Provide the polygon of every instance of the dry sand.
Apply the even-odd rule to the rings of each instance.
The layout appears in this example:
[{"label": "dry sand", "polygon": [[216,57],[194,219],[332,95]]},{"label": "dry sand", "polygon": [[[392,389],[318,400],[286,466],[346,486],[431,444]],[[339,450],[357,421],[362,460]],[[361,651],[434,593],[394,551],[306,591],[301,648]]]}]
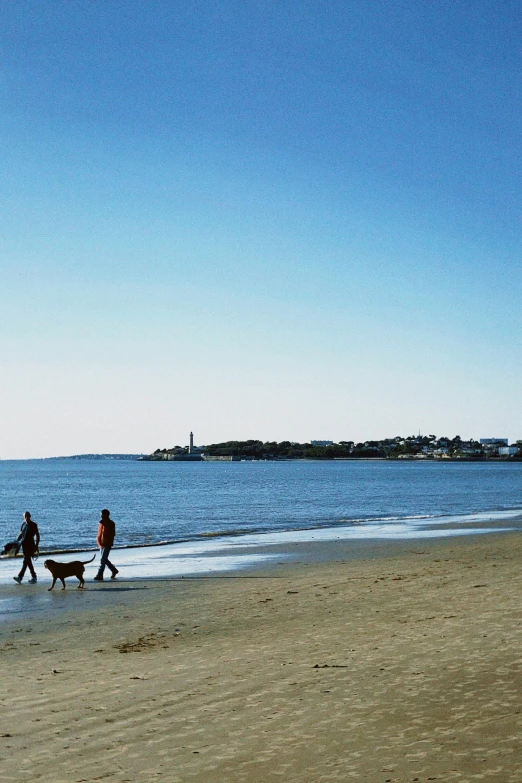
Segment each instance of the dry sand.
[{"label": "dry sand", "polygon": [[350,545],[337,543],[329,552],[337,562],[287,565],[231,578],[90,584],[84,595],[72,587],[53,596],[56,611],[0,625],[0,777],[3,782],[28,780],[57,783],[168,781],[211,783],[309,781],[491,781],[521,783],[522,773],[520,696],[522,692],[520,582],[522,536],[508,534],[444,541],[408,542],[376,559],[342,561]]}]

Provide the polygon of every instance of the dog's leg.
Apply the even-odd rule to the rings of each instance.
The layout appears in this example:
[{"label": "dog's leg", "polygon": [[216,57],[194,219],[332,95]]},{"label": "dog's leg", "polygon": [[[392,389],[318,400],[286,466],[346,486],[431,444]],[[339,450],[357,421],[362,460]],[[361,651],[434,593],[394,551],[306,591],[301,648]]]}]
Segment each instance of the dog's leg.
[{"label": "dog's leg", "polygon": [[53,579],[52,584],[50,588],[48,588],[48,591],[51,591],[53,588],[56,582],[56,577],[53,576]]},{"label": "dog's leg", "polygon": [[83,589],[85,583],[83,577],[78,577],[80,581],[79,582],[78,589]]},{"label": "dog's leg", "polygon": [[66,589],[66,585],[64,579],[60,577],[60,581],[61,581],[63,586],[62,589],[64,590]]}]

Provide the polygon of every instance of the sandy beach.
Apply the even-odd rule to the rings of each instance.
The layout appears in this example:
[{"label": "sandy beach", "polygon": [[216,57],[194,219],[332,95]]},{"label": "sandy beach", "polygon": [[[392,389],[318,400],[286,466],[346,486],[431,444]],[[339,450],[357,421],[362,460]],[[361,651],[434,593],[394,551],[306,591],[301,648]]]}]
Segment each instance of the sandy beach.
[{"label": "sandy beach", "polygon": [[[522,539],[515,533],[385,545],[357,560],[350,557],[350,541],[301,548],[298,561],[240,573],[192,579],[90,583],[83,594],[73,587],[53,593],[50,610],[12,618],[0,624],[0,763],[3,781],[37,780],[46,783],[105,781],[117,783],[157,780],[172,782],[370,781],[491,781],[519,783],[522,779],[521,696],[522,689],[520,583]],[[4,588],[4,597],[32,587]]]}]

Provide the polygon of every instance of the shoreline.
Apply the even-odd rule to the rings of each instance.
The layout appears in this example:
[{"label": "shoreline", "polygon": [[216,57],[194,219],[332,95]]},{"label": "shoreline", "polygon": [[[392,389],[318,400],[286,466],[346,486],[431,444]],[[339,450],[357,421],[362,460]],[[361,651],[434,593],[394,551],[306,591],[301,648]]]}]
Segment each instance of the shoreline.
[{"label": "shoreline", "polygon": [[[467,530],[429,537],[374,539],[345,539],[334,536],[323,538],[305,537],[300,540],[283,540],[279,545],[272,541],[258,542],[247,547],[221,542],[207,550],[194,553],[191,543],[184,552],[183,546],[157,547],[166,557],[154,556],[154,547],[146,547],[146,554],[153,554],[152,559],[132,558],[133,553],[124,548],[112,553],[121,572],[115,580],[106,577],[103,583],[92,581],[98,567],[97,560],[88,565],[85,571],[85,589],[77,590],[77,578],[68,578],[66,590],[57,582],[53,591],[48,591],[53,579],[48,571],[37,565],[38,584],[34,585],[12,583],[20,558],[7,558],[0,566],[0,626],[42,614],[52,621],[54,611],[66,612],[72,607],[74,612],[88,609],[97,602],[105,603],[107,591],[130,591],[139,585],[153,585],[172,582],[177,582],[274,577],[275,572],[297,570],[315,565],[354,564],[388,559],[392,557],[404,557],[430,547],[448,547],[461,548],[479,538],[494,541],[498,538],[518,536],[522,531],[509,528],[488,529],[475,530],[470,534]],[[120,558],[127,553],[131,558],[127,563]],[[90,551],[84,551],[79,556],[88,558]],[[84,596],[79,598],[64,598],[71,595]],[[43,557],[36,562],[43,563]],[[63,594],[63,599],[55,597]]]},{"label": "shoreline", "polygon": [[[447,538],[466,538],[522,530],[522,516],[518,510],[435,517],[421,516],[406,519],[382,518],[332,526],[255,533],[233,532],[227,534],[205,535],[172,543],[166,542],[114,547],[111,556],[120,569],[119,580],[173,578],[184,576],[241,572],[270,566],[271,562],[295,560],[299,551],[308,552],[314,561],[334,559],[334,551],[345,551],[349,560],[363,557],[366,551],[386,551],[386,544],[392,542],[402,543],[423,542]],[[24,594],[19,588],[36,592],[51,582],[50,574],[43,567],[43,562],[50,556],[57,556],[58,561],[76,560],[89,561],[97,548],[69,550],[43,550],[35,564],[39,585],[17,585],[17,606]],[[21,567],[22,557],[0,557],[0,596],[5,594],[6,586],[12,586],[13,577]],[[90,583],[99,566],[96,558],[85,570],[85,578]],[[9,595],[0,600],[0,620],[3,608],[10,611]],[[68,584],[74,588],[77,580],[71,579]]]},{"label": "shoreline", "polygon": [[357,558],[349,542],[295,544],[293,558],[239,573],[175,579],[104,582],[84,590],[44,592],[52,608],[0,625],[0,667],[3,685],[0,724],[0,754],[6,782],[32,777],[44,783],[103,777],[112,783],[145,783],[156,777],[169,783],[272,782],[308,783],[352,780],[365,783],[490,780],[499,783],[517,783],[522,777],[521,727],[522,665],[520,658],[522,627],[519,594],[522,537],[518,533],[395,542],[364,542]]}]

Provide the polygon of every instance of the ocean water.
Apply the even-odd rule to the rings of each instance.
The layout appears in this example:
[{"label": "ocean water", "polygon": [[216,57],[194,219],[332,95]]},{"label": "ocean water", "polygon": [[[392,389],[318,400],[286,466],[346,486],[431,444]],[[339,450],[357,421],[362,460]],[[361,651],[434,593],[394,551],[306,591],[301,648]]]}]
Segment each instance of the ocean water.
[{"label": "ocean water", "polygon": [[108,506],[117,525],[117,546],[140,547],[164,543],[186,542],[206,550],[230,545],[233,536],[236,545],[250,541],[265,542],[322,535],[341,535],[345,538],[391,538],[420,537],[477,532],[495,528],[520,527],[522,510],[522,463],[492,463],[352,461],[309,461],[214,463],[54,460],[0,461],[0,543],[12,540],[18,534],[24,510],[29,510],[41,529],[41,550],[85,550],[94,548],[100,509]]}]

